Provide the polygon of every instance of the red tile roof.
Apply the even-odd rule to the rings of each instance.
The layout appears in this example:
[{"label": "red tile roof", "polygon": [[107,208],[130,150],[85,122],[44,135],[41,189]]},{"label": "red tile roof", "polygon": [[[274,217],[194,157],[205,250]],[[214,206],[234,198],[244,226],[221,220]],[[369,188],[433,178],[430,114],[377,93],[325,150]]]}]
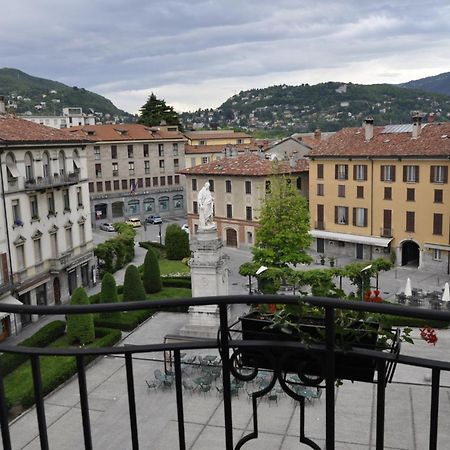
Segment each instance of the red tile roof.
[{"label": "red tile roof", "polygon": [[336,133],[327,140],[322,141],[320,145],[308,153],[308,157],[318,157],[339,156],[346,157],[350,156],[377,157],[401,156],[406,157],[445,157],[450,156],[450,123],[447,122],[443,123],[436,123],[423,125],[418,139],[413,139],[411,132],[396,132],[384,133],[385,127],[374,127],[373,138],[369,141],[365,141],[365,132],[364,127],[352,128],[345,128]]},{"label": "red tile roof", "polygon": [[0,116],[0,143],[8,144],[27,143],[74,143],[88,142],[91,140],[83,136],[71,134],[64,130],[49,127],[29,121],[10,116]]},{"label": "red tile roof", "polygon": [[211,145],[193,145],[185,144],[185,154],[197,154],[202,153],[200,154],[211,153],[223,153],[226,148],[231,146],[233,148],[237,148],[240,153],[248,149],[250,151],[257,151],[260,147],[254,143],[250,143],[248,144],[233,144]]},{"label": "red tile roof", "polygon": [[235,139],[252,138],[249,134],[242,132],[236,132],[228,130],[207,130],[203,131],[194,131],[184,132],[185,136],[189,139],[199,139],[203,140],[220,139]]},{"label": "red tile roof", "polygon": [[157,130],[158,127],[149,127],[139,124],[110,124],[106,125],[86,125],[70,128],[70,132],[80,132],[98,142],[101,141],[120,141],[143,140],[175,140],[187,140],[181,132],[170,132],[163,130]]},{"label": "red tile roof", "polygon": [[[232,157],[224,158],[204,164],[181,170],[179,173],[190,175],[222,175],[227,176],[231,175],[242,176],[268,176],[274,174],[274,162],[254,154],[245,154]],[[278,169],[278,173],[282,174],[295,173],[299,173],[308,171],[309,163],[304,159],[299,159],[294,167],[291,167],[289,162],[284,161],[279,163]]]}]

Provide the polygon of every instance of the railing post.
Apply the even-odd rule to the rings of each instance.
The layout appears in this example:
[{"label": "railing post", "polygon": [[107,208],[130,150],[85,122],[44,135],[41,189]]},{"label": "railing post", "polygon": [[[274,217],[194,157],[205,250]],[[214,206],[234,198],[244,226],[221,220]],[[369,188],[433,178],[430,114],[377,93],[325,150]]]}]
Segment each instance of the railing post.
[{"label": "railing post", "polygon": [[184,416],[183,403],[182,384],[181,373],[181,365],[180,350],[174,350],[174,356],[175,378],[176,393],[177,407],[178,429],[179,437],[180,450],[185,450],[186,446],[185,439]]},{"label": "railing post", "polygon": [[137,422],[136,407],[135,396],[134,381],[132,359],[132,353],[126,353],[125,355],[127,382],[128,399],[129,403],[130,424],[132,443],[132,450],[138,450],[139,448]]},{"label": "railing post", "polygon": [[429,450],[437,450],[438,419],[439,399],[440,369],[434,368],[432,370],[431,400],[430,421],[430,427]]},{"label": "railing post", "polygon": [[376,450],[384,450],[384,435],[385,413],[385,388],[386,384],[385,379],[385,360],[378,360],[377,365],[377,401],[376,424]]},{"label": "railing post", "polygon": [[88,401],[87,385],[86,380],[86,376],[84,364],[83,359],[83,355],[77,355],[76,360],[78,376],[80,398],[80,402],[82,417],[83,431],[85,447],[86,450],[93,450],[92,439],[90,425],[90,419]]},{"label": "railing post", "polygon": [[333,307],[325,307],[326,344],[326,450],[334,450],[335,446],[335,357],[334,353],[335,337],[335,325],[334,320],[335,316]]},{"label": "railing post", "polygon": [[8,419],[8,413],[6,404],[6,400],[3,380],[3,376],[2,371],[0,366],[0,421],[2,437],[3,449],[6,450],[12,450],[9,428]]},{"label": "railing post", "polygon": [[219,304],[220,318],[220,345],[219,350],[221,354],[223,370],[223,390],[224,410],[226,450],[233,450],[233,440],[232,419],[230,379],[230,368],[229,345],[228,322],[228,317],[227,304]]}]

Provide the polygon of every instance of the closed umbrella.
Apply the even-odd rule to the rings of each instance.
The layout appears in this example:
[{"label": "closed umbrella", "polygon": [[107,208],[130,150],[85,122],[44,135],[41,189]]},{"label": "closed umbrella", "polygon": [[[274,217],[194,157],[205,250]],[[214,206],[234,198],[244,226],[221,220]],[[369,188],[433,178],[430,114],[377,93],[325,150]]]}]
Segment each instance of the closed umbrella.
[{"label": "closed umbrella", "polygon": [[450,300],[450,289],[449,284],[447,281],[444,286],[444,290],[443,294],[442,299],[443,302],[447,302],[447,305]]},{"label": "closed umbrella", "polygon": [[408,276],[404,292],[407,297],[411,297],[412,295],[411,281],[409,277]]}]

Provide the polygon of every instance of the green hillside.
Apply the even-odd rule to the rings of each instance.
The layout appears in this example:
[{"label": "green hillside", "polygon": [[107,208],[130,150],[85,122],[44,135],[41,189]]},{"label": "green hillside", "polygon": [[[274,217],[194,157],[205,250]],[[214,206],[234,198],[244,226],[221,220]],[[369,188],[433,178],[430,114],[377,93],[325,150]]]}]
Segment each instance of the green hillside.
[{"label": "green hillside", "polygon": [[[104,115],[118,116],[128,121],[133,116],[128,113],[115,107],[111,101],[100,95],[75,86],[71,87],[59,82],[32,76],[14,68],[0,68],[0,95],[4,95],[8,103],[17,106],[13,110],[20,114],[30,110],[33,114],[54,115],[61,115],[63,107],[81,107],[86,114],[91,109]],[[42,110],[38,110],[34,107],[42,102],[46,102]]]},{"label": "green hillside", "polygon": [[399,85],[407,88],[418,89],[436,93],[440,93],[446,95],[450,95],[450,72],[442,73],[438,75],[424,78],[407,82]]}]

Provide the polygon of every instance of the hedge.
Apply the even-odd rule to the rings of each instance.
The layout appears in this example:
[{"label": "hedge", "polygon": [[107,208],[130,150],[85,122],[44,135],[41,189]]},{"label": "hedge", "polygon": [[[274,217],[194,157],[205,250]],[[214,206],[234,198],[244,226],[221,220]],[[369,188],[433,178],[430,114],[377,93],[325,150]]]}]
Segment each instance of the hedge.
[{"label": "hedge", "polygon": [[385,315],[382,319],[383,325],[390,327],[401,326],[405,327],[422,328],[425,326],[430,326],[434,328],[449,328],[450,323],[445,321],[431,320],[401,316],[391,315]]},{"label": "hedge", "polygon": [[156,293],[160,291],[162,287],[161,280],[160,269],[157,255],[153,249],[148,249],[145,258],[143,266],[143,285],[146,293]]},{"label": "hedge", "polygon": [[[67,329],[66,333],[70,343],[77,343],[84,345],[91,343],[95,340],[95,333],[93,319],[93,314],[72,314],[67,316],[66,320],[67,324]],[[72,305],[89,305],[89,299],[83,287],[78,287],[73,292],[70,303]]]},{"label": "hedge", "polygon": [[163,287],[175,287],[186,288],[191,289],[192,287],[191,278],[189,277],[162,277],[161,279]]},{"label": "hedge", "polygon": [[119,318],[107,318],[109,319],[98,318],[94,321],[96,326],[105,327],[126,331],[131,331],[154,314],[155,310],[141,310],[137,311],[130,311],[121,313]]},{"label": "hedge", "polygon": [[145,300],[146,296],[145,290],[138,269],[134,264],[130,264],[127,268],[125,272],[124,281],[122,290],[124,302]]},{"label": "hedge", "polygon": [[139,246],[147,250],[151,248],[155,251],[155,252],[159,257],[165,255],[166,251],[165,252],[165,247],[164,245],[157,242],[147,241],[141,241],[143,242],[139,242]]}]

